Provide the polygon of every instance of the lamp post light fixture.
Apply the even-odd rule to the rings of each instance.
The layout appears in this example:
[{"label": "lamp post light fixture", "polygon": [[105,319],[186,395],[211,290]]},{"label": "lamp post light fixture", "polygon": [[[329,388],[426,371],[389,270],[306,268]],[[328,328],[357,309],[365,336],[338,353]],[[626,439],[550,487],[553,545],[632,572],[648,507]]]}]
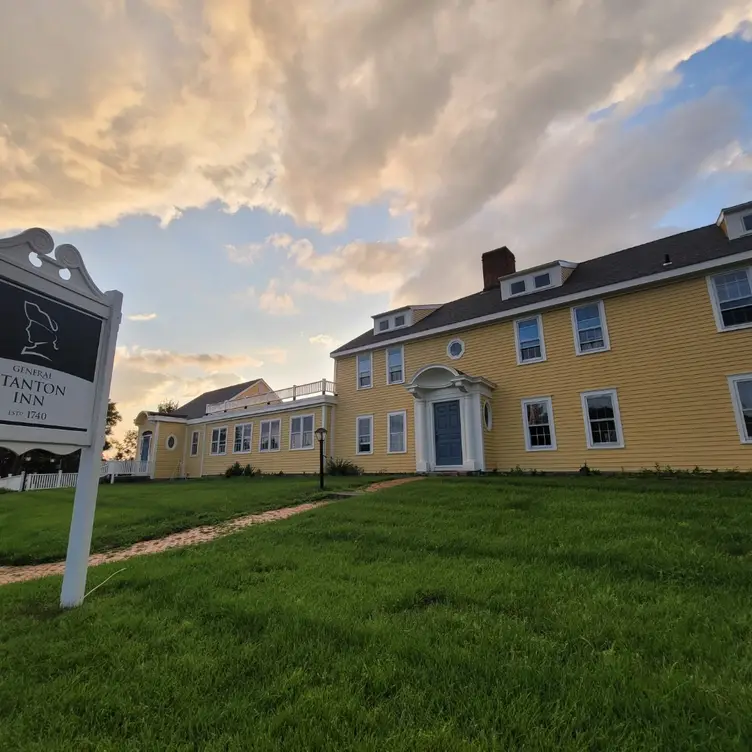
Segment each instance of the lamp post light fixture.
[{"label": "lamp post light fixture", "polygon": [[315,430],[315,435],[319,442],[319,486],[322,491],[324,488],[324,443],[327,431],[324,427],[320,427]]}]

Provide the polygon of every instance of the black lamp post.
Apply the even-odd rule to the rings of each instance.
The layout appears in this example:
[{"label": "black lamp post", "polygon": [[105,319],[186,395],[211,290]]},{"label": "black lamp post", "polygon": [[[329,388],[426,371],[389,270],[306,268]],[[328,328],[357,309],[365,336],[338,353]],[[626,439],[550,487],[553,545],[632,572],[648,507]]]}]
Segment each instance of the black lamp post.
[{"label": "black lamp post", "polygon": [[321,427],[315,430],[315,435],[319,442],[319,461],[320,459],[319,468],[319,481],[320,489],[324,490],[324,443],[327,432],[325,428]]}]

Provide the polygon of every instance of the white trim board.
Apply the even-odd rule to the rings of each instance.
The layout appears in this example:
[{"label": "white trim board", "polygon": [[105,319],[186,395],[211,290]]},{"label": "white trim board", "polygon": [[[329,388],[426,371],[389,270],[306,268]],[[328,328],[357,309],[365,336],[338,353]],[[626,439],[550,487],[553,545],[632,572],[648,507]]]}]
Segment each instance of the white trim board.
[{"label": "white trim board", "polygon": [[438,334],[466,329],[486,323],[502,320],[518,318],[529,313],[534,313],[553,308],[565,307],[574,302],[586,300],[684,277],[690,277],[712,269],[716,269],[747,261],[752,261],[752,250],[751,250],[672,270],[662,272],[615,284],[590,289],[577,293],[556,297],[549,300],[494,313],[386,340],[337,352],[331,352],[330,357],[337,359],[354,354],[382,348],[404,342],[427,338]]}]

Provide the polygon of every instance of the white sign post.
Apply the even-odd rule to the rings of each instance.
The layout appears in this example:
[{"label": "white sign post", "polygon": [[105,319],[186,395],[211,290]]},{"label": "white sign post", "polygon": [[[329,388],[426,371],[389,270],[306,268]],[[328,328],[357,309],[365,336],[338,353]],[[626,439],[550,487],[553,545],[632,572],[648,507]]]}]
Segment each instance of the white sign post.
[{"label": "white sign post", "polygon": [[55,246],[50,234],[36,227],[11,238],[0,239],[0,445],[18,454],[40,448],[61,456],[82,449],[60,604],[65,608],[80,605],[84,599],[88,561],[99,481],[110,386],[122,306],[122,293],[115,291],[102,293],[91,279],[77,249],[70,245]]}]

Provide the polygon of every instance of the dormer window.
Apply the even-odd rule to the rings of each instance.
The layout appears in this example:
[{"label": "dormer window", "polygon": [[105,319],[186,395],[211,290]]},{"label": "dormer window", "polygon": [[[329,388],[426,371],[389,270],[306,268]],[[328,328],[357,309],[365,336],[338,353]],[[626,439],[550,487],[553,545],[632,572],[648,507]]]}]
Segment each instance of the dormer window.
[{"label": "dormer window", "polygon": [[734,240],[740,237],[752,234],[752,201],[722,209],[719,216],[716,224],[723,230],[729,240]]},{"label": "dormer window", "polygon": [[576,263],[560,260],[519,272],[500,278],[500,283],[502,300],[562,286],[573,272],[577,265]]},{"label": "dormer window", "polygon": [[374,321],[374,333],[379,334],[389,332],[393,330],[409,327],[414,323],[413,311],[412,307],[408,309],[402,308],[394,311],[384,313],[373,317]]},{"label": "dormer window", "polygon": [[534,278],[534,284],[535,288],[542,288],[551,285],[551,278],[550,273],[546,272],[547,273],[536,275]]}]

